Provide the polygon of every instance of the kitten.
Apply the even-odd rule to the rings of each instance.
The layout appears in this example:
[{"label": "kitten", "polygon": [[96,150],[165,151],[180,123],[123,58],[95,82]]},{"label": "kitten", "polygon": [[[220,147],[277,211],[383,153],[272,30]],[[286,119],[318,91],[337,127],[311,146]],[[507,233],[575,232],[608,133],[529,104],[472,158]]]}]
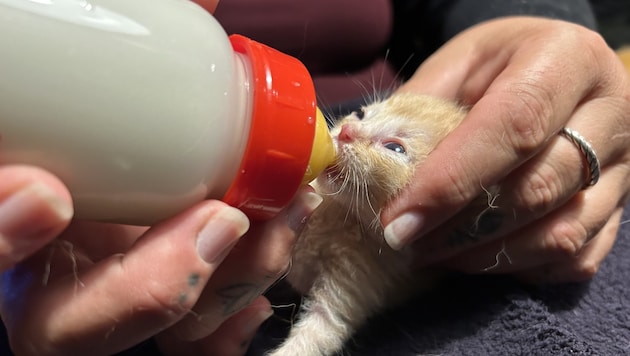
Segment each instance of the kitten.
[{"label": "kitten", "polygon": [[337,147],[338,157],[336,164],[322,173],[314,183],[315,190],[324,197],[324,201],[312,215],[304,231],[297,241],[291,268],[287,278],[291,285],[305,297],[295,324],[285,342],[268,355],[275,356],[290,356],[331,355],[341,350],[344,344],[365,321],[385,307],[390,307],[412,296],[423,283],[417,271],[412,271],[410,251],[393,251],[384,241],[382,228],[378,220],[380,210],[409,183],[415,169],[444,137],[461,122],[467,112],[455,104],[438,98],[409,94],[398,94],[380,102],[374,103],[344,118],[332,129],[333,139]]}]

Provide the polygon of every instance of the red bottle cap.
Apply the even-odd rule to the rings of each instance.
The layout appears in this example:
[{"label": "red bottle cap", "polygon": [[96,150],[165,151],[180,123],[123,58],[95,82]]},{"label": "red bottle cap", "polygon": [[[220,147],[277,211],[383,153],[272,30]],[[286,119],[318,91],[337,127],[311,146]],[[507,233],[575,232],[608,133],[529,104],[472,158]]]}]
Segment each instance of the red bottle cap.
[{"label": "red bottle cap", "polygon": [[242,210],[252,219],[263,220],[270,219],[288,204],[298,190],[306,171],[313,146],[316,126],[316,99],[314,86],[310,75],[304,65],[296,59],[269,47],[239,35],[231,35],[230,40],[235,52],[242,53],[248,57],[251,64],[252,73],[253,109],[250,133],[238,174],[222,200]]}]

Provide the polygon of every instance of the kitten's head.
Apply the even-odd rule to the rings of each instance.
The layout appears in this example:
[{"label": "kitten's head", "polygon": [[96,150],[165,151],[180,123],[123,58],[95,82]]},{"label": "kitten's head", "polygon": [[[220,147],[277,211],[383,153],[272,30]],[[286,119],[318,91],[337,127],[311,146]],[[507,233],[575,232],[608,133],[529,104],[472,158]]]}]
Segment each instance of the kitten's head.
[{"label": "kitten's head", "polygon": [[446,134],[459,124],[466,112],[453,103],[432,97],[409,94],[398,94],[380,102],[373,103],[341,119],[332,130],[333,140],[337,147],[337,163],[320,175],[317,182],[324,194],[328,194],[362,219],[374,219],[387,202],[409,183],[416,167],[420,164]]}]

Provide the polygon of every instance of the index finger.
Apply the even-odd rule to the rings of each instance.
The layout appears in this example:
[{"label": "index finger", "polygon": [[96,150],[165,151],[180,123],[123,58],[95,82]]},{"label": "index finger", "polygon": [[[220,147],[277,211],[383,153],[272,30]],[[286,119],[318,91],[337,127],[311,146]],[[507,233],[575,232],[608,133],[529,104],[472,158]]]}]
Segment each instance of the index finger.
[{"label": "index finger", "polygon": [[[390,246],[399,249],[417,237],[429,232],[460,210],[487,187],[494,185],[521,164],[541,150],[549,138],[555,135],[571,115],[573,111],[587,95],[594,95],[595,87],[607,88],[600,61],[584,49],[605,47],[600,38],[577,26],[571,26],[553,34],[531,38],[527,41],[518,37],[499,39],[493,37],[494,41],[505,44],[501,47],[488,45],[479,49],[483,53],[474,55],[471,59],[496,57],[505,59],[470,64],[465,57],[443,56],[438,52],[431,64],[420,68],[419,72],[404,89],[439,87],[447,96],[483,93],[460,126],[444,139],[417,170],[410,186],[384,212],[381,217],[385,230],[385,237]],[[460,60],[469,69],[457,75],[439,77],[452,82],[433,85],[434,75],[425,75],[424,71],[446,71],[461,67]],[[498,73],[490,78],[479,77],[477,73]],[[564,58],[570,53],[574,54],[569,61]],[[571,34],[573,41],[566,40]],[[452,48],[447,46],[448,51],[453,52]]]}]

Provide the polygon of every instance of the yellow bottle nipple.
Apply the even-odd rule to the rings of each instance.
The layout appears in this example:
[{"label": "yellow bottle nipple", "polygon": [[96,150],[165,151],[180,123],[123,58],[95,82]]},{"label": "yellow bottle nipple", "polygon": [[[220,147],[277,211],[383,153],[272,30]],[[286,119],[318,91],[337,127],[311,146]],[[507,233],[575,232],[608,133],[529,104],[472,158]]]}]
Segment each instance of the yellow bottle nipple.
[{"label": "yellow bottle nipple", "polygon": [[303,179],[302,184],[307,184],[316,178],[324,169],[333,164],[336,158],[336,151],[324,117],[318,107],[316,113],[316,126],[313,147],[307,168]]}]

